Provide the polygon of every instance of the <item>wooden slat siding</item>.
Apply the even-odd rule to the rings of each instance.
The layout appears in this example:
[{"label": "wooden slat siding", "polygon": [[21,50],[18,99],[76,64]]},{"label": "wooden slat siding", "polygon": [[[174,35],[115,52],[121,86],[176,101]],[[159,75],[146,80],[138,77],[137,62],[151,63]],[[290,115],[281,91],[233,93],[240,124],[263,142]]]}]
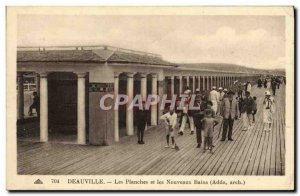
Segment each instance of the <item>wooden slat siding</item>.
[{"label": "wooden slat siding", "polygon": [[[200,161],[204,154],[202,153],[204,144],[203,142],[202,145],[200,149],[196,148],[196,136],[194,136],[194,143],[190,142],[190,144],[188,148],[190,148],[189,152],[194,153],[192,154],[185,154],[184,158],[183,159],[179,158],[181,159],[176,158],[177,162],[176,160],[175,168],[173,169],[174,171],[173,173],[169,173],[169,169],[170,171],[172,169],[172,165],[170,165],[171,163],[163,168],[161,169],[164,170],[161,174],[175,174],[174,172],[176,171],[176,175],[177,174],[180,174],[180,170],[184,169],[189,167],[191,163],[191,160],[196,159],[196,161]],[[214,135],[213,140],[214,145],[217,145],[218,141],[217,137],[218,131],[217,131],[219,126],[216,126],[213,134]],[[202,137],[203,141],[204,143],[204,139]],[[215,148],[214,150],[216,150]]]},{"label": "wooden slat siding", "polygon": [[[240,158],[238,157],[237,157],[227,174],[230,175],[244,175],[244,172],[240,173],[241,171],[245,171],[250,160],[251,155],[253,151],[253,149],[258,137],[260,129],[261,129],[261,122],[258,120],[262,118],[262,114],[261,109],[258,108],[257,114],[256,117],[256,121],[255,126],[257,126],[257,127],[253,129],[254,135],[250,136],[250,132],[247,132],[249,138],[250,137],[251,138],[245,147],[243,152]],[[260,97],[258,97],[257,102],[258,106],[261,102],[262,104],[262,98]],[[243,166],[244,164],[244,168],[243,170]]]},{"label": "wooden slat siding", "polygon": [[[39,160],[43,160],[41,161],[34,161],[30,164],[28,164],[33,170],[34,171],[30,174],[34,174],[45,173],[45,171],[50,172],[55,165],[60,165],[64,164],[65,161],[70,160],[74,160],[74,153],[81,155],[82,156],[76,156],[78,157],[85,158],[81,154],[82,151],[78,148],[74,146],[71,150],[66,149],[65,152],[59,153],[57,153],[57,151],[60,151],[60,149],[57,149],[56,153],[57,154],[49,153],[44,153]],[[55,162],[52,160],[56,160]]]},{"label": "wooden slat siding", "polygon": [[[150,167],[148,165],[146,170],[145,168],[145,174],[150,174],[154,172],[158,174],[158,175],[162,175],[168,168],[172,167],[176,167],[177,160],[181,160],[184,152],[185,155],[193,150],[190,145],[191,144],[190,139],[190,137],[194,137],[187,134],[183,135],[176,138],[175,139],[175,140],[178,144],[180,151],[176,152],[173,148],[171,152],[170,149],[166,149],[166,153],[162,156],[159,157],[160,159],[159,163],[154,167]],[[181,138],[185,139],[184,140],[184,144],[182,140],[180,144],[176,141],[180,141]],[[179,159],[178,158],[178,157],[182,157]],[[188,150],[188,152],[185,151]],[[139,174],[141,172],[140,170]]]},{"label": "wooden slat siding", "polygon": [[[281,121],[280,125],[281,141],[281,167],[282,171],[281,175],[285,175],[285,157],[286,152],[285,143],[285,133],[286,135],[285,126],[285,122],[283,123],[282,121],[285,119],[285,115],[282,114],[285,114],[285,108],[286,107],[282,107],[283,105],[285,106],[285,96],[279,96],[280,102],[277,102],[277,105],[281,105],[279,114],[277,111],[277,114],[281,117],[278,117],[278,120]],[[285,95],[285,89],[282,89],[281,91],[281,95],[284,93]],[[283,102],[284,104],[282,104]],[[278,104],[279,103],[281,104]]]},{"label": "wooden slat siding", "polygon": [[[133,157],[130,158],[125,160],[126,161],[119,160],[119,164],[115,166],[117,167],[115,168],[110,168],[107,172],[117,173],[124,174],[129,173],[130,175],[130,170],[131,168],[131,172],[136,170],[139,169],[146,164],[149,164],[150,161],[152,161],[157,158],[163,154],[163,146],[161,145],[165,140],[165,131],[163,126],[159,133],[157,139],[153,139],[149,141],[147,138],[146,142],[148,146],[149,145],[153,147],[148,149],[146,145],[140,145],[140,151],[135,156],[133,153]],[[132,165],[130,166],[132,167],[128,167],[128,164]]]},{"label": "wooden slat siding", "polygon": [[[245,146],[243,152],[241,149],[241,156],[236,156],[236,157],[229,170],[227,173],[225,172],[226,170],[222,173],[225,175],[239,175],[244,162],[248,163],[249,161],[249,157],[251,146],[253,146],[257,138],[259,132],[256,130],[255,129],[254,134]],[[257,124],[258,128],[260,127],[260,124]],[[247,135],[246,133],[245,135]],[[249,138],[249,135],[248,136]]]},{"label": "wooden slat siding", "polygon": [[250,154],[247,157],[240,171],[240,174],[238,175],[251,175],[251,173],[254,165],[255,159],[260,156],[257,156],[258,152],[259,145],[263,135],[263,130],[262,132],[263,127],[261,123],[261,129],[260,127],[259,132],[255,142],[251,149],[249,150]]},{"label": "wooden slat siding", "polygon": [[[129,141],[128,145],[126,145],[126,149],[125,150],[123,142],[120,142],[120,144],[116,144],[114,150],[111,152],[118,154],[118,156],[104,156],[108,158],[104,160],[96,160],[98,164],[93,164],[93,162],[86,162],[86,166],[81,170],[86,174],[93,171],[99,171],[99,167],[101,166],[101,170],[104,172],[108,172],[109,170],[110,169],[115,167],[119,165],[120,163],[125,162],[128,160],[132,162],[134,160],[133,157],[143,151],[140,150],[136,152],[128,154],[128,150],[130,153],[130,151],[137,150],[137,146],[140,149],[145,146],[141,145],[136,145],[137,142],[135,137],[131,137],[135,139],[133,139]],[[146,132],[145,137],[147,138],[146,143],[150,145],[152,144],[148,142],[148,138],[150,141],[155,140],[151,134],[149,139],[148,137],[147,139],[148,133],[149,132]],[[161,131],[161,127],[159,125],[157,132]],[[113,146],[108,146],[105,148],[110,148]],[[97,158],[100,159],[101,157]]]},{"label": "wooden slat siding", "polygon": [[[220,155],[220,157],[217,161],[216,159],[216,164],[213,168],[208,174],[209,175],[219,175],[218,171],[221,173],[229,160],[232,159],[237,155],[233,152],[243,143],[245,138],[245,134],[243,133],[241,133],[241,135],[239,139],[234,138],[234,141],[229,142],[234,144],[230,144],[230,146],[228,147],[226,152],[222,155]],[[239,128],[237,131],[241,131]],[[244,140],[243,141],[243,142],[240,141]],[[241,122],[240,124],[242,124]],[[206,174],[205,172],[204,174]]]},{"label": "wooden slat siding", "polygon": [[[207,161],[201,165],[199,164],[197,168],[192,172],[192,175],[205,175],[205,171],[207,171],[211,170],[216,163],[216,159],[223,154],[224,154],[230,145],[230,143],[228,142],[223,142],[222,148],[220,150],[216,151],[214,155],[209,154]],[[243,134],[242,133],[241,131],[237,131],[233,136],[234,137],[237,139],[239,139],[239,136]]]},{"label": "wooden slat siding", "polygon": [[281,175],[285,175],[285,142],[284,138],[285,140],[284,132],[285,132],[283,127],[281,122],[279,127],[280,137],[280,145],[281,149],[280,147],[281,163]]},{"label": "wooden slat siding", "polygon": [[[281,143],[280,145],[280,135],[279,131],[276,131],[276,160],[275,171],[276,175],[281,175],[281,162],[280,147]],[[276,124],[280,124],[278,123],[275,124],[277,125],[276,128],[278,128],[278,125]]]},{"label": "wooden slat siding", "polygon": [[262,148],[262,152],[257,171],[257,175],[262,175],[264,174],[264,170],[266,162],[266,158],[267,150],[269,145],[268,141],[269,142],[270,135],[271,133],[267,131],[266,133],[265,131],[265,136]]},{"label": "wooden slat siding", "polygon": [[[182,136],[177,136],[177,130],[175,133],[175,142],[179,145],[181,150],[177,152],[173,149],[169,148],[163,148],[166,144],[165,133],[163,133],[162,138],[164,138],[163,145],[159,146],[158,152],[160,151],[163,153],[156,153],[157,151],[151,154],[154,156],[148,158],[148,159],[145,165],[145,163],[141,163],[141,167],[137,168],[136,171],[130,171],[130,170],[126,172],[127,174],[132,172],[134,174],[145,174],[149,173],[149,170],[159,167],[160,165],[164,165],[171,161],[175,161],[174,157],[182,156],[182,152],[186,152],[186,148],[188,145],[190,141],[190,136],[186,134]],[[170,139],[170,145],[171,143],[171,137]],[[155,173],[159,174],[161,173],[157,172]],[[177,142],[180,141],[180,143]],[[143,162],[142,159],[141,162]]]},{"label": "wooden slat siding", "polygon": [[[276,131],[272,131],[272,142],[271,153],[270,157],[271,155],[270,164],[270,175],[275,175],[276,159],[276,144],[277,146],[276,141]],[[274,122],[274,127],[276,127],[276,124],[279,122],[277,121]]]},{"label": "wooden slat siding", "polygon": [[[202,155],[199,155],[203,158],[201,159],[203,160],[197,161],[189,168],[188,169],[186,173],[188,174],[195,175],[208,161],[216,156],[217,156],[216,153],[223,149],[225,145],[225,142],[220,142],[220,138],[218,138],[214,145],[216,145],[215,149],[214,147],[214,156],[212,156],[213,155],[208,152],[210,151],[207,151],[204,153],[201,152]],[[219,126],[218,129],[216,130],[219,130]],[[233,135],[235,135],[234,132]],[[217,139],[217,136],[216,137]],[[202,149],[203,151],[203,148]]]},{"label": "wooden slat siding", "polygon": [[[198,156],[193,157],[195,158],[191,160],[190,164],[186,167],[179,168],[182,170],[178,173],[181,175],[187,174],[191,174],[194,169],[199,165],[203,164],[207,161],[210,156],[210,154],[208,153],[202,153],[204,144],[204,136],[202,139],[202,144],[200,150],[199,148],[200,153],[198,158]],[[215,146],[214,149],[214,151],[219,151],[224,144],[220,142],[220,138],[218,138],[219,130],[221,125],[221,121],[220,124],[215,127],[215,130],[213,138],[214,141],[213,142]],[[234,133],[234,130],[233,131]]]},{"label": "wooden slat siding", "polygon": [[[220,167],[217,167],[217,173],[216,171],[215,175],[220,175],[224,174],[226,175],[228,171],[232,166],[234,162],[237,163],[240,159],[243,153],[245,153],[246,147],[249,143],[251,143],[253,137],[248,137],[248,135],[246,134],[244,134],[242,139],[238,140],[238,144],[237,145],[234,149],[231,156],[227,156],[227,157],[223,163],[222,163]],[[253,128],[255,129],[257,126],[257,124],[255,124]]]},{"label": "wooden slat siding", "polygon": [[232,150],[232,145],[236,144],[236,142],[242,138],[244,134],[241,130],[241,126],[235,133],[235,136],[233,136],[235,139],[235,141],[229,142],[223,142],[225,143],[224,150],[222,153],[220,152],[217,157],[216,155],[214,158],[211,162],[210,164],[206,164],[209,166],[207,167],[212,169],[205,169],[206,166],[205,166],[201,169],[202,171],[201,173],[204,175],[211,175],[212,172],[215,173],[215,168],[216,170],[220,163],[221,164],[225,157],[230,156],[231,156],[230,153]]},{"label": "wooden slat siding", "polygon": [[259,143],[257,154],[255,159],[251,173],[251,175],[257,175],[258,170],[260,161],[262,156],[262,153],[265,142],[266,134],[268,134],[264,131],[262,131],[263,133],[262,132],[262,137]]},{"label": "wooden slat siding", "polygon": [[[196,148],[196,135],[190,135],[188,130],[183,136],[175,136],[176,143],[180,146],[180,151],[177,152],[172,149],[165,149],[165,132],[163,126],[159,126],[150,131],[146,131],[145,138],[146,145],[137,145],[137,140],[135,135],[122,138],[121,142],[111,146],[101,147],[100,146],[42,143],[36,142],[18,141],[18,174],[45,174],[60,175],[69,174],[130,175],[211,175],[283,175],[285,171],[285,139],[284,98],[284,90],[278,91],[277,102],[277,111],[274,116],[273,130],[269,133],[263,133],[262,110],[259,108],[256,118],[256,122],[253,129],[245,132],[241,131],[242,127],[242,120],[235,121],[233,132],[233,142],[226,141],[221,143],[217,138],[219,125],[215,128],[214,137],[215,152],[212,156],[208,151],[203,154],[201,149]],[[254,86],[253,95],[257,95],[258,99],[258,105],[262,104],[264,89],[256,89]]]},{"label": "wooden slat siding", "polygon": [[[129,145],[125,147],[128,149],[123,149],[123,147],[119,145],[119,149],[122,149],[122,153],[118,156],[114,156],[109,159],[104,160],[102,163],[101,171],[98,167],[100,166],[86,168],[88,174],[94,171],[107,173],[111,172],[114,173],[119,172],[117,173],[123,172],[122,168],[128,168],[129,164],[132,167],[133,164],[140,159],[140,158],[144,153],[144,156],[142,160],[146,158],[145,157],[150,150],[145,151],[146,145],[137,145],[137,143],[136,139],[134,139],[136,140]],[[156,139],[152,138],[153,136],[145,140],[148,146],[149,145],[153,146],[152,151],[157,151],[153,149],[159,149],[159,146],[156,146],[155,141],[157,141]],[[135,151],[135,152],[128,155],[128,152],[132,152],[130,151]],[[160,138],[158,143],[162,143]],[[161,127],[159,130],[160,130],[161,133]],[[156,134],[158,133],[157,131]]]}]

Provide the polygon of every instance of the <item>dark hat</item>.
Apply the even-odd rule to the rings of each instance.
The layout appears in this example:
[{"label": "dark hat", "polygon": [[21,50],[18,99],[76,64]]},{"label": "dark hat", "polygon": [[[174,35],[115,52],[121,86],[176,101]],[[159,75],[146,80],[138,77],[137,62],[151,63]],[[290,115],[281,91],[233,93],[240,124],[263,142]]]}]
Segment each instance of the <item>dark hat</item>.
[{"label": "dark hat", "polygon": [[207,104],[213,105],[214,104],[210,101],[207,101]]},{"label": "dark hat", "polygon": [[229,90],[227,94],[230,95],[231,94],[232,95],[236,94],[231,90]]}]

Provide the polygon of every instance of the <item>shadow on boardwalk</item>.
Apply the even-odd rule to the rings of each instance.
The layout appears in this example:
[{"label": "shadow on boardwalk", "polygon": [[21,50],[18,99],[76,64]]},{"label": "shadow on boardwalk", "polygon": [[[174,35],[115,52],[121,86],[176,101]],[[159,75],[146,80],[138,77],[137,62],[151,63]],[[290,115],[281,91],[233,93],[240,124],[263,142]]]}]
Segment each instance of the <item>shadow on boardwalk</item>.
[{"label": "shadow on boardwalk", "polygon": [[188,131],[182,136],[176,136],[176,140],[181,150],[177,152],[172,149],[165,149],[165,135],[164,128],[160,126],[151,129],[147,131],[145,137],[146,145],[137,145],[135,136],[127,137],[117,144],[103,147],[98,146],[49,143],[45,143],[18,141],[18,174],[49,174],[53,175],[74,174],[78,175],[82,174],[93,175],[113,174],[122,175],[284,175],[285,169],[285,90],[282,85],[275,98],[277,107],[271,132],[263,132],[263,120],[261,107],[258,107],[262,104],[264,93],[264,89],[260,89],[254,88],[252,95],[257,96],[258,110],[256,117],[257,121],[252,130],[248,131],[242,131],[242,120],[235,121],[233,133],[234,142],[229,141],[221,142],[217,138],[219,126],[216,127],[214,135],[215,154],[204,153],[196,147],[196,140],[195,135],[190,135]]}]

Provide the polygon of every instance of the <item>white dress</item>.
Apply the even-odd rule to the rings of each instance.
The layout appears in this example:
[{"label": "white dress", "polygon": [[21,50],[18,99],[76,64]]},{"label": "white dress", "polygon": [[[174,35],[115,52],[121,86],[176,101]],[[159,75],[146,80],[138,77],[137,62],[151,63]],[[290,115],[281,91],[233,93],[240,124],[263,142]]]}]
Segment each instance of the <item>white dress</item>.
[{"label": "white dress", "polygon": [[[268,99],[270,100],[265,99],[265,102],[263,106],[263,122],[266,123],[272,123],[273,117],[272,109],[274,106],[274,104],[273,106],[274,102],[273,98]],[[268,108],[270,109],[267,109]]]}]

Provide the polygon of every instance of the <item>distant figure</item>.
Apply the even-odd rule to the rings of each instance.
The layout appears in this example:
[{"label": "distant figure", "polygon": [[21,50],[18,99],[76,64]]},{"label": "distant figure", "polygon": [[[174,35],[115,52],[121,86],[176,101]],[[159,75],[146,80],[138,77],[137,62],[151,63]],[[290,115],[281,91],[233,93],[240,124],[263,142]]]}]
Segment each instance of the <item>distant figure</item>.
[{"label": "distant figure", "polygon": [[215,113],[217,113],[219,100],[219,94],[216,90],[216,88],[214,85],[212,88],[212,91],[210,92],[209,99],[211,101],[213,105],[212,104],[212,109],[213,109]]},{"label": "distant figure", "polygon": [[257,82],[258,89],[259,88],[263,87],[262,86],[262,79],[260,77]]},{"label": "distant figure", "polygon": [[255,116],[257,112],[257,102],[256,101],[257,99],[254,95],[253,99],[254,103],[254,107],[252,115],[253,119],[253,123],[255,123]]},{"label": "distant figure", "polygon": [[38,117],[40,116],[40,99],[37,93],[38,92],[33,92],[33,103],[30,105],[28,113],[30,117],[31,115],[32,117],[32,110],[35,109]]},{"label": "distant figure", "polygon": [[267,80],[267,88],[265,89],[270,90],[271,88],[271,79],[269,77]]},{"label": "distant figure", "polygon": [[246,91],[247,91],[251,93],[252,87],[251,83],[249,81],[246,83],[245,90]]},{"label": "distant figure", "polygon": [[276,94],[277,83],[275,78],[273,78],[271,82],[271,84],[273,96],[277,95]]},{"label": "distant figure", "polygon": [[223,128],[222,137],[221,141],[225,141],[227,134],[228,131],[228,139],[229,141],[233,141],[232,136],[232,132],[234,121],[234,119],[238,119],[237,118],[238,105],[236,99],[233,99],[234,92],[233,91],[229,91],[227,96],[223,99],[220,110],[220,113],[223,118]]},{"label": "distant figure", "polygon": [[174,111],[173,109],[169,109],[169,111],[165,114],[160,117],[161,120],[164,120],[165,124],[166,137],[167,145],[166,144],[165,148],[169,148],[169,140],[171,136],[172,145],[172,149],[175,149],[175,145],[174,132],[177,121],[177,115]]},{"label": "distant figure", "polygon": [[243,98],[243,103],[241,111],[243,120],[243,129],[244,131],[248,130],[252,127],[252,123],[251,118],[253,113],[254,107],[254,103],[253,99],[250,95],[250,92],[246,91],[245,96],[244,100]]},{"label": "distant figure", "polygon": [[268,91],[266,91],[265,94],[265,98],[263,102],[264,105],[263,110],[263,117],[264,127],[264,131],[271,131],[271,127],[273,118],[274,108],[274,100],[271,96],[271,93]]},{"label": "distant figure", "polygon": [[137,129],[138,144],[145,144],[144,141],[144,133],[146,126],[148,114],[146,109],[145,108],[145,103],[143,100],[143,109],[139,109],[139,107],[136,113]]}]

